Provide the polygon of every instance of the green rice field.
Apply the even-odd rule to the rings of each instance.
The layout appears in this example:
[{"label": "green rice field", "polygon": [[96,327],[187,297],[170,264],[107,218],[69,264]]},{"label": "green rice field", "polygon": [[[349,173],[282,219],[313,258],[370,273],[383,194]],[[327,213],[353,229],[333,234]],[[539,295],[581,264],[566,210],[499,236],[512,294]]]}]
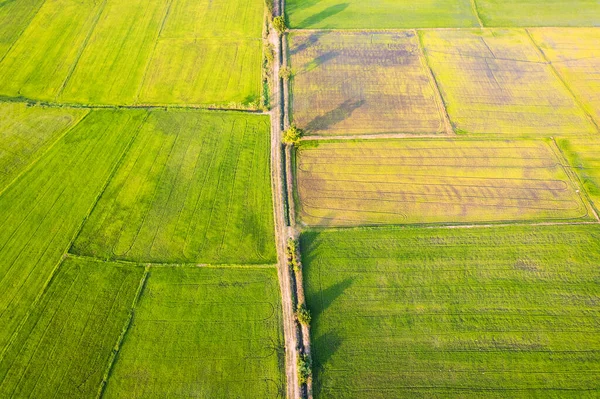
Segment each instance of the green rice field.
[{"label": "green rice field", "polygon": [[268,118],[262,116],[191,111],[156,111],[151,113],[121,165],[98,202],[74,244],[71,252],[100,258],[159,263],[275,263],[275,252],[269,165],[269,131]]},{"label": "green rice field", "polygon": [[572,167],[572,170],[578,175],[581,182],[591,199],[597,212],[600,211],[600,140],[594,136],[589,138],[581,138],[559,139],[556,141]]},{"label": "green rice field", "polygon": [[9,348],[0,361],[0,397],[96,397],[120,337],[126,327],[137,290],[140,285],[144,271],[142,267],[121,266],[104,262],[74,259],[67,259],[63,263],[39,303],[35,306]]},{"label": "green rice field", "polygon": [[276,268],[206,268],[186,267],[164,268],[151,268],[146,286],[135,312],[132,323],[116,361],[105,391],[105,398],[186,397],[193,396],[211,398],[285,398],[284,380],[282,375],[283,363],[281,308]]},{"label": "green rice field", "polygon": [[597,283],[600,258],[600,229],[596,226],[536,226],[461,229],[403,229],[351,230],[305,233],[301,240],[307,301],[313,316],[312,341],[315,398],[457,397],[516,398],[534,397],[555,398],[596,397],[600,391],[600,287]]}]

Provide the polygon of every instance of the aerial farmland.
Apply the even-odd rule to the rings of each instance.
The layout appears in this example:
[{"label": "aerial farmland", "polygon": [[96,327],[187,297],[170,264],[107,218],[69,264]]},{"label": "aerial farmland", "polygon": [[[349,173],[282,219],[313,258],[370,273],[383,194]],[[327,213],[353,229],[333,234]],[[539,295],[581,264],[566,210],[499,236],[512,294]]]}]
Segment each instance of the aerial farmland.
[{"label": "aerial farmland", "polygon": [[370,0],[0,0],[0,398],[362,398],[592,398],[600,396],[600,5],[597,0]]}]

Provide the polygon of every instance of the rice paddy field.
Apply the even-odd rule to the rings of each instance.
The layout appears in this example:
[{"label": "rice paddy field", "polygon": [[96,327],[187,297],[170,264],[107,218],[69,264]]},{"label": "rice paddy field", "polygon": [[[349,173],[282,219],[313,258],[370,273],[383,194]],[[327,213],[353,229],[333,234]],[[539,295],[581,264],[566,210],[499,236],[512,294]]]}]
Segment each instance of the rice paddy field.
[{"label": "rice paddy field", "polygon": [[445,140],[405,140],[400,140],[309,143],[300,147],[297,152],[297,186],[300,218],[304,224],[312,226],[351,226],[393,224],[454,223],[549,220],[588,220],[592,215],[589,208],[580,196],[579,189],[557,157],[557,148],[547,141]]},{"label": "rice paddy field", "polygon": [[506,27],[523,26],[527,27],[542,26],[550,27],[565,26],[600,26],[600,2],[593,0],[571,0],[567,1],[559,0],[474,0],[480,17],[484,26],[497,27]]},{"label": "rice paddy field", "polygon": [[103,380],[120,337],[127,325],[133,303],[144,273],[144,268],[119,265],[89,260],[67,259],[63,263],[43,297],[29,316],[0,362],[0,395],[5,398],[14,397],[95,397]]},{"label": "rice paddy field", "polygon": [[560,139],[556,141],[568,160],[574,171],[578,176],[583,186],[586,190],[596,210],[600,212],[600,139],[595,138],[580,138]]},{"label": "rice paddy field", "polygon": [[532,36],[547,58],[577,97],[586,111],[594,117],[596,124],[600,124],[600,29],[587,28],[555,29],[540,29],[530,30]]},{"label": "rice paddy field", "polygon": [[125,158],[87,220],[71,251],[78,254],[101,258],[160,263],[246,263],[263,264],[276,262],[269,166],[269,131],[268,118],[260,115],[231,114],[196,111],[154,111],[150,115]]},{"label": "rice paddy field", "polygon": [[309,134],[336,135],[379,133],[426,133],[433,134],[446,132],[443,104],[419,46],[418,38],[414,32],[406,31],[391,33],[310,31],[289,35],[290,61],[294,74],[292,87],[293,105],[292,115],[295,123]]},{"label": "rice paddy field", "polygon": [[428,61],[442,93],[451,121],[459,133],[527,135],[580,134],[597,133],[597,129],[589,119],[572,94],[553,70],[525,30],[486,30],[419,31]]},{"label": "rice paddy field", "polygon": [[201,268],[191,267],[163,268],[151,268],[145,289],[142,294],[125,341],[117,357],[104,397],[113,398],[182,397],[228,398],[284,398],[285,394],[283,374],[283,344],[280,297],[275,268]]},{"label": "rice paddy field", "polygon": [[41,156],[71,128],[87,115],[88,110],[78,109],[65,109],[33,107],[20,103],[0,103],[0,140],[0,192]]},{"label": "rice paddy field", "polygon": [[449,0],[445,1],[429,0],[412,1],[408,0],[372,0],[368,1],[354,0],[288,0],[286,4],[286,15],[292,28],[301,29],[397,29],[406,28],[477,27],[479,23],[470,0]]},{"label": "rice paddy field", "polygon": [[315,398],[457,397],[514,398],[536,397],[553,398],[597,397],[600,388],[600,318],[598,274],[600,231],[598,226],[517,226],[488,229],[400,229],[348,230],[304,233],[301,240],[307,301],[312,313],[312,344]]},{"label": "rice paddy field", "polygon": [[262,43],[261,38],[264,14],[264,2],[260,0],[245,1],[233,0],[216,4],[209,0],[193,2],[186,0],[126,1],[109,0],[97,1],[49,0],[40,4],[31,0],[16,0],[9,5],[1,5],[0,21],[16,15],[20,23],[10,23],[0,28],[0,95],[63,103],[124,105],[141,104],[256,107],[260,98]]}]

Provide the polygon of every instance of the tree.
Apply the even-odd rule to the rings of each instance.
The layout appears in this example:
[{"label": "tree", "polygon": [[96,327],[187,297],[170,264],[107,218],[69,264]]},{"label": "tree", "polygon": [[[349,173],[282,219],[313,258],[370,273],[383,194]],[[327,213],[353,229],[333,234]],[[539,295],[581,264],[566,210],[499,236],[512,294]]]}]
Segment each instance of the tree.
[{"label": "tree", "polygon": [[304,325],[310,325],[311,320],[311,316],[310,311],[306,308],[305,304],[303,304],[298,306],[296,313],[296,317],[298,321],[299,322]]},{"label": "tree", "polygon": [[305,354],[300,354],[297,362],[298,376],[300,384],[305,384],[312,375],[312,363],[310,357]]},{"label": "tree", "polygon": [[293,125],[284,133],[283,142],[290,145],[298,145],[300,144],[300,140],[303,134],[302,130],[297,128],[295,125]]},{"label": "tree", "polygon": [[287,28],[284,17],[282,16],[278,16],[273,19],[273,25],[276,31],[281,35],[285,32]]},{"label": "tree", "polygon": [[285,67],[280,69],[280,73],[279,73],[281,78],[287,81],[291,79],[293,76],[293,72],[291,68],[289,67]]}]

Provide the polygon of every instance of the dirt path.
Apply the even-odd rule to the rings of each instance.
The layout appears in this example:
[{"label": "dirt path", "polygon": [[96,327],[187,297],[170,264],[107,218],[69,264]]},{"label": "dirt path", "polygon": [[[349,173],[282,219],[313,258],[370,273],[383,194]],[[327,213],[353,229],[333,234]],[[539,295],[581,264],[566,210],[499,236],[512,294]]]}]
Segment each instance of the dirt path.
[{"label": "dirt path", "polygon": [[300,399],[300,389],[297,376],[298,340],[298,331],[294,317],[292,284],[290,268],[287,263],[286,251],[287,239],[290,235],[289,229],[286,225],[284,210],[284,194],[282,184],[284,171],[282,167],[281,118],[282,111],[281,96],[279,84],[280,54],[280,44],[278,36],[275,31],[271,29],[269,39],[276,52],[273,68],[273,80],[271,120],[271,174],[274,208],[276,241],[278,256],[278,274],[282,299],[283,311],[283,324],[284,328],[287,393],[287,399]]}]

